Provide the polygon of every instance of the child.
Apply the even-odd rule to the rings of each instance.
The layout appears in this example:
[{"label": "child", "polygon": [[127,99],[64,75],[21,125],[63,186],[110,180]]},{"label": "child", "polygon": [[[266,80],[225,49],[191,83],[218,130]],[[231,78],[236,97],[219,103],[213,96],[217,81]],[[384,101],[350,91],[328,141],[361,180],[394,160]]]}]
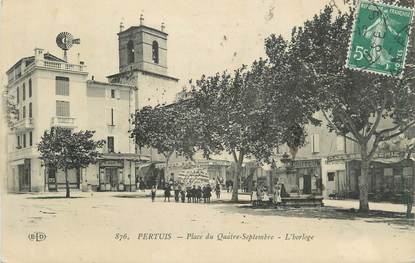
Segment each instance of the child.
[{"label": "child", "polygon": [[187,187],[186,192],[187,202],[190,203],[191,203],[192,196],[192,192],[190,187]]},{"label": "child", "polygon": [[202,190],[201,186],[198,186],[197,191],[196,189],[197,197],[197,203],[200,203],[202,198]]},{"label": "child", "polygon": [[253,207],[256,207],[257,205],[257,199],[258,201],[257,195],[257,191],[258,190],[254,189],[251,194],[251,199]]},{"label": "child", "polygon": [[183,187],[180,192],[180,195],[182,203],[185,203],[186,194],[184,190],[183,191]]},{"label": "child", "polygon": [[210,186],[210,184],[208,184],[205,189],[206,193],[206,198],[208,203],[210,203],[210,198],[212,194],[211,195],[212,189]]},{"label": "child", "polygon": [[156,193],[156,189],[154,185],[151,190],[151,197],[153,203],[155,201]]},{"label": "child", "polygon": [[263,193],[262,192],[262,188],[260,187],[258,187],[257,192],[257,205],[260,206],[261,206],[262,202]]},{"label": "child", "polygon": [[191,190],[192,202],[195,203],[196,203],[197,197],[197,190],[195,185],[193,185],[193,188]]},{"label": "child", "polygon": [[167,198],[168,202],[170,202],[171,190],[169,183],[165,188],[164,193],[164,201],[165,203]]},{"label": "child", "polygon": [[221,184],[217,183],[215,188],[216,196],[217,199],[220,199],[220,185]]}]

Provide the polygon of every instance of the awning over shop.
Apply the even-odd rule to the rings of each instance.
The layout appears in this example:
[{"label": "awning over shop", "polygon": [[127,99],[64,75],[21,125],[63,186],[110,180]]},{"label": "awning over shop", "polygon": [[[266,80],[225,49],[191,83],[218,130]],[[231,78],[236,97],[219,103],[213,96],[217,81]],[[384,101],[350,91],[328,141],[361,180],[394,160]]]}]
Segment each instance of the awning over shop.
[{"label": "awning over shop", "polygon": [[129,160],[139,162],[146,162],[150,161],[150,157],[145,155],[136,154],[130,153],[105,153],[99,158],[102,159],[123,160]]}]

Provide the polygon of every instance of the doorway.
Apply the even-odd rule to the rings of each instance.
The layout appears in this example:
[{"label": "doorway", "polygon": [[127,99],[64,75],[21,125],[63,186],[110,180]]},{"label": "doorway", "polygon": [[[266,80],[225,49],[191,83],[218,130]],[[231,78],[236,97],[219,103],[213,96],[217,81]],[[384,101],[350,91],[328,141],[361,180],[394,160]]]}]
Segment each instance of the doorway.
[{"label": "doorway", "polygon": [[118,168],[112,167],[108,167],[104,170],[106,170],[106,176],[105,181],[108,186],[109,184],[109,188],[111,189],[105,189],[108,190],[113,191],[117,191],[118,185]]},{"label": "doorway", "polygon": [[306,194],[311,194],[311,175],[303,175],[304,181],[303,183],[304,185],[303,193]]},{"label": "doorway", "polygon": [[23,191],[23,192],[32,190],[31,189],[31,182],[30,169],[30,165],[22,164],[23,165],[18,165],[18,169],[19,185],[19,191]]}]

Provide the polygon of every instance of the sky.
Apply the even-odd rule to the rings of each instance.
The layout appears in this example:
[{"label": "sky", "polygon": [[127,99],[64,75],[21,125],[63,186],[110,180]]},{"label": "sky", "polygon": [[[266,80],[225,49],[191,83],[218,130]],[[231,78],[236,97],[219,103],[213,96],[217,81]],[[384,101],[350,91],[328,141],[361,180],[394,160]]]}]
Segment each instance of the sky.
[{"label": "sky", "polygon": [[[63,51],[56,46],[55,40],[58,33],[66,31],[81,39],[81,44],[73,46],[68,53],[69,62],[77,62],[78,52],[82,61],[88,66],[89,79],[93,74],[96,80],[106,81],[105,77],[118,72],[118,36],[120,21],[124,23],[126,29],[131,26],[139,25],[140,14],[144,14],[144,25],[160,29],[161,23],[165,23],[168,35],[168,74],[180,79],[177,92],[192,79],[199,79],[202,74],[209,75],[226,70],[233,70],[244,64],[248,65],[260,57],[265,57],[264,46],[264,39],[273,33],[289,37],[294,26],[300,25],[322,9],[331,0],[166,0],[125,0],[121,1],[99,0],[0,0],[0,89],[4,88],[7,83],[6,71],[20,59],[34,54],[34,48],[41,48],[63,58]],[[6,135],[5,122],[1,121],[0,142],[4,152]],[[4,172],[5,154],[0,154],[0,173]],[[0,118],[4,119],[5,115],[1,114]],[[341,4],[343,0],[335,0]]]},{"label": "sky", "polygon": [[289,36],[293,26],[298,25],[318,12],[330,0],[211,0],[207,1],[187,0],[136,0],[132,1],[84,0],[0,0],[2,2],[0,14],[0,29],[1,81],[5,80],[5,71],[21,58],[33,55],[35,47],[42,48],[60,57],[64,56],[62,51],[56,46],[55,39],[59,32],[66,31],[81,39],[81,45],[75,45],[69,52],[69,61],[76,62],[78,52],[87,65],[90,76],[94,75],[96,80],[106,80],[104,77],[118,72],[118,39],[119,25],[122,20],[126,28],[139,24],[140,13],[144,15],[144,24],[159,29],[162,22],[166,23],[166,31],[168,35],[168,71],[170,75],[181,79],[181,85],[186,84],[189,79],[197,79],[203,74],[210,74],[227,69],[232,70],[243,64],[248,64],[264,55],[264,39],[272,33]]}]

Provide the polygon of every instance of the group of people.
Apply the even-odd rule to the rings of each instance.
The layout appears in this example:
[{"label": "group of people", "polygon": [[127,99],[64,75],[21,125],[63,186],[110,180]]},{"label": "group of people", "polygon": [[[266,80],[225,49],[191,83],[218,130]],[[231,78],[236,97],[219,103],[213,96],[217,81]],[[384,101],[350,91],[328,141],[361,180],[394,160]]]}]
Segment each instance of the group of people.
[{"label": "group of people", "polygon": [[[269,197],[267,188],[264,186],[258,186],[253,192],[252,190],[251,197],[252,205],[255,206],[261,206],[263,201],[268,201],[266,197]],[[270,198],[275,205],[277,205],[281,204],[282,200],[281,196],[283,185],[277,184],[276,184],[274,188],[274,191],[271,198]]]},{"label": "group of people", "polygon": [[[220,185],[217,183],[214,189],[208,184],[203,186],[199,186],[193,185],[193,187],[185,187],[179,184],[177,185],[167,184],[164,189],[164,202],[170,202],[171,192],[174,191],[174,198],[175,202],[180,202],[185,203],[187,198],[187,203],[198,203],[202,202],[202,198],[204,203],[210,203],[213,190],[215,191],[217,199],[220,199]],[[154,186],[151,190],[151,198],[154,203],[156,196],[156,187]]]}]

